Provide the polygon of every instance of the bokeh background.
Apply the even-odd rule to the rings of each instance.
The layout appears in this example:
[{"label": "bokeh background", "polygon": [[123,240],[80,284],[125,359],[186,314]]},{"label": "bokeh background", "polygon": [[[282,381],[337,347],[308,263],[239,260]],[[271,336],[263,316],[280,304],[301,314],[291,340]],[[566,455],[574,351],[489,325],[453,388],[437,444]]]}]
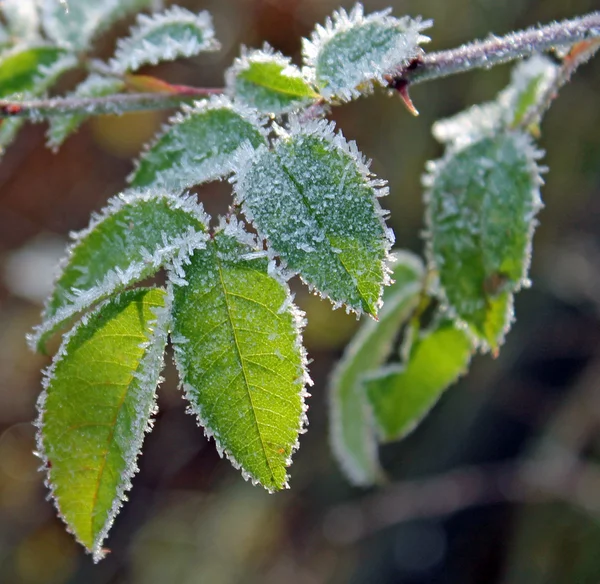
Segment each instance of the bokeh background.
[{"label": "bokeh background", "polygon": [[[291,469],[291,490],[273,496],[249,484],[217,452],[185,410],[171,365],[160,391],[160,412],[153,432],[147,437],[133,489],[107,543],[113,552],[96,567],[65,531],[46,495],[34,450],[35,401],[40,388],[40,369],[50,361],[28,352],[23,336],[38,320],[42,300],[70,230],[84,228],[90,215],[124,187],[132,158],[167,118],[168,112],[99,118],[88,124],[55,155],[44,148],[44,126],[28,126],[0,162],[0,582],[8,584],[165,584],[461,583],[598,584],[600,578],[600,406],[600,57],[580,70],[545,117],[541,142],[549,168],[543,193],[546,204],[535,239],[531,289],[520,293],[516,302],[517,321],[499,357],[476,357],[469,375],[448,391],[425,422],[405,441],[384,447],[381,454],[390,479],[386,486],[366,491],[349,487],[332,460],[328,444],[326,400],[328,375],[356,327],[356,321],[298,288],[297,299],[308,314],[307,340],[313,380],[309,427]],[[356,140],[377,174],[389,180],[392,194],[382,202],[390,209],[398,247],[422,251],[423,208],[420,178],[426,161],[442,154],[430,133],[432,121],[494,96],[509,80],[509,65],[420,85],[411,94],[422,116],[411,118],[399,101],[380,94],[336,109],[333,116],[348,138]],[[146,70],[173,83],[220,87],[223,73],[243,44],[258,48],[265,40],[299,62],[300,39],[337,6],[338,0],[185,0],[180,5],[212,11],[222,52]],[[365,0],[367,11],[393,6],[395,15],[410,14],[434,19],[429,50],[449,48],[466,41],[599,9],[598,0]],[[205,186],[197,192],[210,213],[222,212],[228,205],[229,186],[223,183]],[[98,56],[107,55],[129,23],[123,22],[98,42]],[[71,74],[57,90],[69,90],[79,79]]]}]

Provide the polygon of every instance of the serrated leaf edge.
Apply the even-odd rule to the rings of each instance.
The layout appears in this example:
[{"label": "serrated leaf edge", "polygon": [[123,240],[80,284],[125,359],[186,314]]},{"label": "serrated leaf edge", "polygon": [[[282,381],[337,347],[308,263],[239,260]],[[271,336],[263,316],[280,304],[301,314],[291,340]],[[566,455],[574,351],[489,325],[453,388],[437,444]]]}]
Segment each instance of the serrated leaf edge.
[{"label": "serrated leaf edge", "polygon": [[[109,62],[110,69],[117,74],[122,74],[128,71],[135,71],[145,64],[155,65],[164,61],[169,61],[182,57],[191,57],[203,52],[212,52],[221,49],[220,43],[216,39],[211,15],[206,10],[196,14],[178,6],[173,6],[163,12],[150,15],[139,14],[136,21],[136,26],[131,28],[129,37],[119,39],[114,56]],[[174,24],[188,24],[195,27],[202,35],[203,41],[199,42],[195,36],[188,35],[187,39],[179,40],[167,36],[165,45],[156,46],[145,39],[148,35]]]},{"label": "serrated leaf edge", "polygon": [[[305,313],[294,304],[294,298],[285,279],[274,261],[269,261],[268,275],[278,281],[287,293],[286,300],[279,310],[280,313],[287,312],[292,316],[296,334],[295,347],[299,352],[301,357],[301,373],[295,383],[301,388],[299,392],[302,411],[298,431],[298,435],[304,434],[308,425],[308,405],[305,400],[310,396],[305,387],[314,385],[308,372],[308,356],[302,341],[302,332],[306,324]],[[244,480],[249,481],[255,486],[262,485],[271,495],[274,491],[263,485],[258,477],[244,469],[242,465],[228,449],[223,446],[203,416],[200,405],[197,409],[192,406],[193,387],[182,381],[188,376],[178,356],[181,350],[179,345],[191,342],[180,334],[173,343],[173,354],[175,366],[179,374],[180,387],[189,404],[187,412],[197,417],[197,424],[203,428],[205,436],[214,440],[220,458],[226,457],[235,469],[240,471]],[[219,225],[214,232],[217,233],[221,231],[256,250],[260,250],[261,246],[255,236],[247,232],[243,223],[232,217],[227,220],[221,217]],[[300,447],[298,438],[291,448],[290,455],[285,462],[285,466],[289,468],[293,462],[292,456]],[[168,287],[172,296],[172,286],[178,284],[169,278]],[[286,474],[284,488],[289,488],[289,475]]]},{"label": "serrated leaf edge", "polygon": [[430,41],[429,37],[419,34],[424,30],[428,28],[433,24],[432,20],[423,20],[419,17],[415,19],[407,16],[400,19],[390,16],[391,8],[365,15],[362,3],[357,3],[349,13],[342,8],[333,12],[332,16],[326,18],[324,27],[318,23],[309,38],[302,38],[302,53],[305,65],[302,69],[303,74],[313,85],[318,86],[316,75],[316,68],[318,56],[323,49],[336,35],[364,25],[376,22],[385,26],[404,27],[406,35],[411,34],[415,50],[399,60],[397,56],[385,59],[378,63],[372,63],[373,68],[370,75],[363,74],[365,88],[344,90],[339,94],[335,94],[326,88],[320,88],[320,93],[327,99],[337,98],[344,102],[349,101],[372,92],[375,83],[385,85],[384,75],[391,73],[400,67],[408,65],[410,60],[422,53],[419,44]]},{"label": "serrated leaf edge", "polygon": [[[57,366],[67,355],[67,349],[71,340],[83,326],[87,325],[91,316],[101,311],[117,299],[112,298],[102,303],[91,313],[83,315],[78,323],[64,335],[61,345],[50,366],[43,371],[42,390],[35,405],[39,415],[33,425],[37,428],[36,437],[36,455],[43,461],[39,471],[46,473],[44,484],[49,491],[48,499],[52,500],[59,517],[66,524],[66,529],[92,556],[95,563],[104,558],[107,552],[101,547],[110,530],[119,511],[127,499],[125,495],[132,487],[131,480],[139,470],[136,460],[140,453],[144,437],[152,430],[154,418],[158,410],[156,403],[156,390],[163,380],[160,374],[164,366],[164,354],[170,322],[172,298],[168,292],[164,295],[165,305],[151,310],[157,319],[148,322],[150,334],[146,343],[147,352],[142,358],[134,375],[138,382],[143,382],[144,376],[152,382],[148,384],[148,390],[153,392],[154,404],[147,418],[139,413],[134,423],[137,429],[144,428],[138,435],[138,439],[131,441],[129,449],[123,458],[128,462],[116,495],[103,527],[96,537],[91,550],[79,539],[68,523],[61,510],[59,501],[55,495],[54,485],[50,482],[48,461],[43,442],[43,419],[48,391]],[[150,371],[150,374],[136,373]]]},{"label": "serrated leaf edge", "polygon": [[[191,251],[205,247],[208,237],[206,233],[195,231],[190,228],[186,233],[171,239],[164,234],[163,239],[165,247],[152,253],[145,249],[147,254],[142,262],[132,262],[126,270],[110,270],[101,282],[88,290],[74,296],[72,303],[59,309],[54,315],[49,316],[49,299],[42,313],[42,323],[36,326],[31,333],[27,335],[27,341],[30,348],[35,351],[43,337],[66,320],[89,307],[106,296],[114,293],[140,279],[149,266],[158,269],[168,262],[181,262]],[[73,241],[67,249],[66,254],[59,264],[55,281],[55,285],[68,267],[70,257],[77,246],[104,221],[127,206],[140,202],[147,202],[153,200],[166,200],[173,210],[180,209],[188,213],[206,226],[209,222],[209,218],[200,204],[191,196],[176,196],[167,192],[147,189],[127,191],[110,199],[107,206],[99,213],[93,213],[88,227],[79,232],[73,232],[69,235]]]}]

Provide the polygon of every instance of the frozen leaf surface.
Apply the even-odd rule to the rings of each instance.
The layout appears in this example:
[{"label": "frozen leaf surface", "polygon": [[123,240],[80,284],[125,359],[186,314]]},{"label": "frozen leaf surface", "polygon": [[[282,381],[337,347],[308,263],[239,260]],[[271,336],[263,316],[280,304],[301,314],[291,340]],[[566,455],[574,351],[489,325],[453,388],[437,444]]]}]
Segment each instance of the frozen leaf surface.
[{"label": "frozen leaf surface", "polygon": [[506,129],[516,127],[527,113],[539,100],[555,80],[560,67],[544,56],[538,55],[516,65],[512,72],[511,83],[501,92],[494,101],[474,106],[450,118],[436,122],[432,129],[435,138],[440,142],[462,147],[480,139]]},{"label": "frozen leaf surface", "polygon": [[220,44],[216,41],[211,16],[205,11],[195,14],[178,6],[174,6],[163,13],[150,15],[138,15],[137,26],[132,29],[130,36],[119,40],[114,58],[110,62],[111,69],[117,73],[124,73],[128,71],[135,71],[144,65],[150,64],[155,65],[163,61],[170,61],[178,58],[195,56],[202,52],[219,50]]},{"label": "frozen leaf surface", "polygon": [[185,269],[186,286],[174,285],[173,328],[172,338],[176,361],[187,399],[207,434],[213,436],[218,447],[247,478],[273,492],[287,486],[287,469],[305,422],[304,387],[308,379],[299,329],[302,317],[293,304],[288,287],[279,276],[275,267],[257,250],[256,243],[235,224],[225,226],[222,222],[221,229],[205,250],[196,251]]},{"label": "frozen leaf surface", "polygon": [[199,102],[192,108],[185,108],[183,113],[177,114],[159,137],[142,155],[129,181],[135,186],[159,185],[177,191],[205,182],[225,177],[233,172],[237,156],[244,145],[254,148],[266,143],[263,123],[252,110],[234,104],[226,98],[214,98],[205,102]]},{"label": "frozen leaf surface", "polygon": [[102,213],[94,218],[87,229],[75,235],[53,292],[45,308],[42,323],[28,339],[32,347],[43,351],[45,342],[50,335],[75,315],[93,304],[155,273],[168,262],[175,262],[178,267],[193,249],[204,246],[207,238],[205,231],[208,220],[203,211],[191,198],[177,197],[161,191],[147,191],[124,194],[111,200]]},{"label": "frozen leaf surface", "polygon": [[159,289],[137,289],[109,301],[87,316],[67,335],[45,378],[45,389],[38,401],[38,449],[47,470],[48,484],[60,515],[80,543],[98,560],[105,554],[102,544],[125,498],[125,492],[131,488],[131,479],[137,470],[136,461],[155,406],[155,390],[159,380],[167,334],[168,311],[164,291]]},{"label": "frozen leaf surface", "polygon": [[151,4],[153,0],[72,0],[67,4],[61,0],[40,0],[40,6],[42,23],[48,37],[57,43],[77,51],[88,49],[94,37],[107,29],[115,22],[128,14],[142,9]]},{"label": "frozen leaf surface", "polygon": [[298,68],[289,59],[265,44],[263,50],[248,51],[244,49],[240,58],[236,59],[232,67],[228,70],[226,75],[227,89],[229,94],[264,113],[279,114],[287,112],[308,104],[320,97],[311,87]]},{"label": "frozen leaf surface", "polygon": [[[96,74],[92,74],[78,86],[71,95],[78,98],[85,97],[100,97],[113,94],[118,93],[124,89],[125,85],[123,81],[119,79],[106,77]],[[79,127],[89,116],[82,114],[57,116],[50,118],[47,136],[47,143],[50,148],[55,149],[59,148],[69,135],[75,132]]]},{"label": "frozen leaf surface", "polygon": [[444,158],[429,165],[430,174],[426,179],[427,218],[430,239],[428,250],[431,266],[439,272],[442,300],[450,308],[450,314],[466,324],[482,345],[497,350],[512,320],[512,294],[526,284],[536,214],[542,206],[539,190],[541,180],[536,162],[540,155],[534,148],[529,137],[521,132],[502,132],[493,137],[483,138],[461,149],[451,147]]},{"label": "frozen leaf surface", "polygon": [[371,319],[366,321],[347,347],[341,360],[335,368],[330,385],[329,410],[331,428],[330,435],[332,450],[341,468],[352,483],[361,486],[368,486],[376,482],[380,474],[374,423],[362,381],[365,374],[380,367],[388,357],[400,327],[416,306],[423,285],[424,267],[417,257],[405,252],[397,252],[393,254],[397,260],[392,276],[395,282],[384,291],[384,303],[377,322]]},{"label": "frozen leaf surface", "polygon": [[322,121],[302,126],[292,121],[291,133],[281,137],[272,150],[262,148],[249,155],[235,177],[237,198],[263,238],[267,240],[272,254],[279,255],[289,269],[337,305],[345,304],[348,310],[375,315],[380,305],[383,286],[387,279],[386,264],[393,235],[385,226],[382,211],[375,197],[388,193],[383,182],[371,180],[366,164],[353,142],[347,143],[341,134],[334,135],[333,125]]},{"label": "frozen leaf surface", "polygon": [[377,428],[382,439],[386,441],[398,440],[414,429],[417,425],[435,404],[445,389],[457,380],[459,376],[465,373],[470,360],[472,349],[468,334],[456,328],[450,321],[442,321],[431,330],[425,333],[413,343],[408,361],[403,365],[392,365],[384,368],[365,380],[368,399],[375,417]]},{"label": "frozen leaf surface", "polygon": [[12,38],[21,41],[31,41],[39,38],[39,19],[36,0],[3,0],[0,3],[0,9],[7,24],[8,30]]},{"label": "frozen leaf surface", "polygon": [[306,76],[317,86],[321,94],[327,99],[351,100],[372,89],[374,83],[385,83],[384,76],[405,66],[422,53],[419,44],[429,39],[420,33],[431,25],[430,21],[423,22],[406,17],[399,19],[389,16],[390,10],[364,15],[362,4],[357,4],[349,14],[343,9],[333,13],[333,18],[328,18],[324,27],[318,24],[310,39],[303,39],[303,52]]}]

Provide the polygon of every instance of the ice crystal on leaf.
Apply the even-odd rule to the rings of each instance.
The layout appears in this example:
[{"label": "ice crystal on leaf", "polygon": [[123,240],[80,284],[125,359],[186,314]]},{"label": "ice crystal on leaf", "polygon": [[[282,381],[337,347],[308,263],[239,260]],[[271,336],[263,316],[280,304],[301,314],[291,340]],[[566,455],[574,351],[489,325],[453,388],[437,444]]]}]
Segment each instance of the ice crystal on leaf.
[{"label": "ice crystal on leaf", "polygon": [[137,469],[136,461],[156,403],[155,391],[160,379],[167,334],[169,307],[164,291],[160,289],[140,289],[125,293],[105,303],[84,318],[67,334],[44,379],[44,390],[38,401],[38,451],[47,473],[47,484],[60,515],[79,542],[98,560],[104,556],[102,545],[131,485],[131,480]]},{"label": "ice crystal on leaf", "polygon": [[539,189],[542,182],[537,162],[542,154],[534,148],[530,136],[518,131],[505,131],[492,136],[482,138],[463,147],[450,147],[443,159],[429,164],[429,174],[425,177],[428,233],[428,254],[431,268],[439,272],[441,300],[455,317],[471,331],[483,348],[497,349],[511,324],[513,294],[526,283],[536,214],[542,206]]},{"label": "ice crystal on leaf", "polygon": [[128,71],[134,71],[147,64],[155,65],[160,62],[174,60],[178,58],[195,56],[202,52],[219,50],[220,46],[216,40],[210,14],[205,11],[195,14],[176,5],[164,12],[148,16],[143,14],[138,16],[137,26],[131,30],[130,36],[119,40],[114,58],[110,62],[111,69],[117,73],[124,73]]},{"label": "ice crystal on leaf", "polygon": [[352,483],[361,486],[369,486],[379,479],[381,472],[379,467],[374,422],[366,397],[363,378],[366,373],[375,370],[383,364],[389,355],[401,324],[408,318],[416,306],[423,286],[424,270],[422,262],[415,256],[406,252],[394,252],[393,257],[396,262],[392,274],[393,284],[384,291],[384,303],[377,322],[372,319],[366,321],[347,347],[341,360],[337,365],[332,375],[329,392],[330,438],[332,450],[341,468]]},{"label": "ice crystal on leaf", "polygon": [[334,134],[334,124],[320,121],[303,125],[292,119],[289,134],[283,134],[270,151],[265,147],[248,153],[234,178],[236,196],[245,213],[268,244],[271,254],[280,257],[288,270],[299,274],[304,281],[338,306],[345,305],[348,310],[375,315],[380,307],[383,286],[387,281],[387,262],[393,234],[385,225],[383,212],[376,198],[388,193],[384,181],[372,180],[365,161],[353,142],[346,142],[341,133]]},{"label": "ice crystal on leaf", "polygon": [[100,215],[95,216],[87,229],[73,236],[74,241],[69,249],[53,292],[44,310],[42,323],[28,339],[32,348],[44,349],[44,344],[49,335],[78,313],[95,303],[155,273],[168,262],[184,261],[191,250],[205,246],[207,236],[205,232],[208,221],[201,207],[190,198],[175,196],[163,191],[153,190],[126,193],[112,199]]},{"label": "ice crystal on leaf", "polygon": [[287,487],[287,468],[291,463],[291,455],[298,446],[298,436],[306,424],[305,385],[310,381],[306,371],[306,358],[300,336],[303,316],[293,304],[288,287],[268,258],[252,256],[260,248],[255,240],[243,230],[243,225],[234,221],[228,224],[222,221],[220,227],[205,249],[194,252],[184,269],[186,286],[174,285],[173,322],[173,342],[176,363],[186,396],[206,433],[214,438],[220,453],[226,455],[236,468],[241,468],[244,477],[273,491]]},{"label": "ice crystal on leaf", "polygon": [[226,74],[226,86],[229,94],[264,113],[279,114],[292,111],[300,107],[305,106],[316,100],[319,96],[311,87],[298,68],[291,63],[291,59],[272,49],[269,45],[265,44],[262,50],[248,50],[243,47],[241,56],[235,60],[233,66],[229,68]]},{"label": "ice crystal on leaf", "polygon": [[406,17],[399,19],[389,16],[390,10],[364,15],[364,10],[361,4],[357,4],[348,14],[343,8],[333,13],[333,17],[326,20],[325,27],[318,24],[310,39],[303,39],[304,72],[308,79],[315,84],[322,96],[329,100],[349,101],[371,91],[374,83],[386,84],[384,76],[395,72],[423,53],[420,44],[430,39],[420,33],[431,25],[431,21],[423,21]]},{"label": "ice crystal on leaf", "polygon": [[235,168],[237,155],[244,146],[254,148],[266,143],[266,133],[264,129],[264,120],[258,117],[256,112],[224,97],[215,97],[203,102],[197,102],[194,107],[184,107],[183,112],[177,114],[164,129],[162,134],[151,144],[141,156],[133,173],[129,178],[133,186],[159,185],[177,191],[205,182],[225,177],[232,173]]}]

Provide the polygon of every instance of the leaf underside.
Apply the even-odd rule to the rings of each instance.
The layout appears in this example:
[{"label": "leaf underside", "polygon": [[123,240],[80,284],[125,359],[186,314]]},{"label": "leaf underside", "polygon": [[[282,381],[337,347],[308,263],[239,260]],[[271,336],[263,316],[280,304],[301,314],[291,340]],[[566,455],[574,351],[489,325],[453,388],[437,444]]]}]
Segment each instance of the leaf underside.
[{"label": "leaf underside", "polygon": [[304,421],[304,356],[300,341],[297,320],[287,286],[269,274],[268,260],[264,258],[243,259],[243,255],[255,250],[242,243],[227,228],[211,241],[206,249],[195,252],[185,270],[186,286],[174,286],[173,321],[173,343],[176,361],[187,399],[208,435],[214,436],[218,448],[228,456],[236,467],[241,467],[244,477],[261,484],[271,492],[287,487],[287,470]]},{"label": "leaf underside", "polygon": [[484,347],[497,349],[510,325],[512,317],[512,294],[523,286],[527,273],[536,212],[542,207],[538,188],[541,183],[536,163],[539,153],[535,151],[528,136],[517,132],[503,132],[494,136],[483,138],[460,150],[451,149],[444,159],[433,164],[427,183],[429,187],[427,195],[428,206],[427,215],[430,240],[429,251],[431,262],[438,271],[443,292],[443,300],[457,317],[468,325]]},{"label": "leaf underside", "polygon": [[201,209],[191,200],[158,192],[141,192],[114,198],[99,218],[93,219],[89,228],[77,236],[75,243],[69,251],[68,258],[44,312],[42,324],[30,338],[31,345],[43,351],[46,339],[76,314],[93,304],[155,273],[167,262],[171,261],[190,246],[195,247],[204,245],[207,220]]},{"label": "leaf underside", "polygon": [[466,371],[472,351],[472,346],[468,335],[458,329],[450,321],[443,321],[417,339],[411,349],[408,361],[405,365],[392,365],[371,376],[364,382],[369,402],[372,408],[380,436],[385,441],[398,440],[414,429],[427,413],[436,403],[445,389],[454,382]]},{"label": "leaf underside", "polygon": [[236,194],[247,216],[252,220],[261,236],[266,239],[273,253],[279,255],[289,270],[299,274],[303,280],[337,305],[346,305],[347,309],[375,315],[379,307],[386,271],[385,265],[393,236],[383,223],[383,213],[376,199],[380,184],[371,182],[359,154],[339,135],[334,137],[330,125],[319,123],[309,127],[299,127],[292,131],[292,135],[279,141],[272,150],[261,149],[241,168],[236,177]]},{"label": "leaf underside", "polygon": [[175,191],[179,191],[207,181],[219,179],[228,175],[234,170],[236,154],[244,144],[255,148],[266,142],[262,130],[257,120],[241,111],[224,98],[218,98],[197,106],[176,117],[173,122],[148,150],[142,154],[130,179],[131,184],[138,187],[153,185],[164,186]]},{"label": "leaf underside", "polygon": [[411,254],[403,252],[393,254],[397,259],[391,278],[396,282],[384,291],[384,304],[377,323],[371,319],[366,320],[346,349],[343,357],[334,370],[329,389],[330,438],[332,450],[341,468],[352,483],[361,486],[367,486],[377,482],[381,474],[377,454],[377,443],[373,417],[368,405],[362,381],[363,375],[380,367],[389,355],[400,327],[417,305],[422,286],[424,269],[419,259]]},{"label": "leaf underside", "polygon": [[59,512],[69,529],[97,560],[103,557],[102,543],[120,507],[125,493],[131,486],[130,481],[137,468],[135,463],[155,404],[155,392],[163,362],[163,354],[167,336],[165,315],[157,320],[157,311],[165,309],[165,295],[162,289],[140,289],[119,295],[85,318],[66,337],[45,381],[46,388],[39,401],[38,444],[47,469],[48,481]]}]

